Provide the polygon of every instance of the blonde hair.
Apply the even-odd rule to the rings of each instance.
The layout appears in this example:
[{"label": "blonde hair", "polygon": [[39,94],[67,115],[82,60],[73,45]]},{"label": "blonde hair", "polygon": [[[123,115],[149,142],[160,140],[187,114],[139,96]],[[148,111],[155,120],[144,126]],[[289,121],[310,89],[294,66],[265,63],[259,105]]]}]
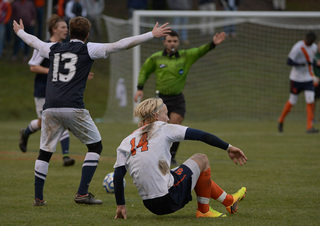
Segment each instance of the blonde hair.
[{"label": "blonde hair", "polygon": [[147,123],[151,123],[155,121],[157,121],[156,115],[157,113],[161,108],[164,104],[162,99],[160,98],[150,98],[143,101],[135,107],[134,112],[134,116],[140,118],[140,122],[138,124],[139,128]]}]

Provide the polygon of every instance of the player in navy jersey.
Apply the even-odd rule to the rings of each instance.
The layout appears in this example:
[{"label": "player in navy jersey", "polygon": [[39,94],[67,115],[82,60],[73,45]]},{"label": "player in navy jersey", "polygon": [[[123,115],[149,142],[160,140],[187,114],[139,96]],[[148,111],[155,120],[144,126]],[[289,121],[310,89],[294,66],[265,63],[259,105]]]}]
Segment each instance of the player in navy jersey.
[{"label": "player in navy jersey", "polygon": [[122,39],[114,43],[85,43],[89,35],[91,25],[88,19],[81,17],[74,17],[69,22],[70,42],[62,43],[49,43],[43,42],[36,37],[25,32],[22,19],[19,22],[13,21],[13,28],[16,34],[28,45],[38,50],[42,57],[49,58],[50,62],[46,93],[46,97],[42,119],[41,138],[39,155],[35,163],[35,194],[34,205],[37,206],[47,205],[43,198],[43,189],[48,170],[49,162],[52,155],[55,151],[58,140],[63,132],[67,129],[71,131],[81,142],[87,145],[88,151],[85,157],[82,167],[82,172],[80,184],[74,200],[78,204],[102,204],[102,200],[96,199],[88,191],[91,180],[97,167],[102,148],[101,137],[99,131],[91,117],[88,110],[84,109],[83,95],[90,70],[95,59],[102,58],[107,58],[109,54],[125,50],[133,47],[154,38],[159,38],[164,36],[170,32],[170,27],[167,27],[168,23],[159,26],[157,22],[152,31],[144,34]]},{"label": "player in navy jersey", "polygon": [[[28,63],[30,67],[30,71],[36,73],[34,84],[34,95],[36,110],[39,119],[35,119],[30,122],[26,129],[20,130],[20,139],[19,146],[22,152],[27,152],[27,142],[30,135],[41,129],[41,117],[45,100],[47,77],[49,70],[50,60],[42,57],[41,57],[38,50],[34,50],[33,54],[31,58]],[[51,36],[48,42],[61,42],[67,37],[68,29],[66,22],[61,18],[54,13],[48,21],[48,30]],[[69,157],[69,143],[70,139],[68,130],[65,130],[60,139],[61,146],[63,158],[63,166],[70,166],[75,164],[75,160]]]}]

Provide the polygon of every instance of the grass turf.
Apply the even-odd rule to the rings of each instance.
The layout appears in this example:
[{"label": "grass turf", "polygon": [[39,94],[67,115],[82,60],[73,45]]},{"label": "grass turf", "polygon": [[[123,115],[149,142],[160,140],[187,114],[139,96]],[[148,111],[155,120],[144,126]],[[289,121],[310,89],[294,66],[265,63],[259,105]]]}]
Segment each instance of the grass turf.
[{"label": "grass turf", "polygon": [[[105,204],[98,206],[75,205],[73,198],[78,187],[80,179],[82,161],[87,149],[71,134],[70,155],[76,159],[76,165],[66,168],[62,166],[62,157],[59,144],[56,152],[52,157],[44,190],[44,196],[48,206],[42,207],[33,207],[34,162],[38,153],[40,132],[30,136],[27,153],[23,153],[18,149],[19,130],[27,125],[28,121],[1,122],[0,129],[0,173],[1,184],[0,189],[2,196],[0,204],[1,225],[62,225],[149,225],[153,224],[162,225],[199,225],[204,224],[227,225],[231,224],[242,225],[316,225],[318,221],[318,216],[317,212],[320,206],[318,193],[320,184],[318,159],[319,153],[319,134],[304,134],[305,123],[301,121],[288,121],[285,125],[285,133],[279,134],[276,129],[276,122],[265,121],[257,122],[227,122],[217,121],[202,123],[196,123],[186,122],[185,125],[211,132],[228,142],[242,149],[249,159],[245,166],[235,165],[223,151],[196,141],[186,141],[181,143],[176,159],[181,163],[193,154],[198,152],[207,154],[210,160],[213,180],[228,193],[236,192],[242,186],[247,186],[247,195],[241,203],[237,213],[221,219],[195,219],[196,199],[193,191],[193,201],[188,204],[181,210],[171,215],[157,216],[151,213],[144,207],[130,176],[126,175],[127,186],[125,191],[128,216],[127,221],[114,219],[116,207],[114,196],[105,192],[102,186],[103,177],[111,171],[116,158],[116,149],[123,138],[137,127],[131,124],[111,123],[98,124],[103,140],[104,149],[100,158],[100,162],[89,189],[96,197],[103,200]],[[210,205],[217,211],[227,213],[224,207],[216,201],[211,200]]]}]

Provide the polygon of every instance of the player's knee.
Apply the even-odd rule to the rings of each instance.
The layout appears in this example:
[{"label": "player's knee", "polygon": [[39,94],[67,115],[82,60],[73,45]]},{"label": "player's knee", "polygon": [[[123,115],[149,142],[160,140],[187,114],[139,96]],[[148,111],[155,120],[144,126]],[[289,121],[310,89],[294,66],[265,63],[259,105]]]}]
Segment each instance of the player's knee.
[{"label": "player's knee", "polygon": [[102,151],[103,147],[101,141],[99,141],[99,142],[91,144],[87,144],[88,150],[88,152],[92,152],[96,153],[100,155]]},{"label": "player's knee", "polygon": [[195,154],[190,158],[192,159],[198,164],[201,172],[204,171],[210,167],[209,161],[208,157],[205,154],[199,153]]},{"label": "player's knee", "polygon": [[49,162],[53,153],[45,151],[40,149],[39,154],[37,159],[40,160],[50,163]]}]

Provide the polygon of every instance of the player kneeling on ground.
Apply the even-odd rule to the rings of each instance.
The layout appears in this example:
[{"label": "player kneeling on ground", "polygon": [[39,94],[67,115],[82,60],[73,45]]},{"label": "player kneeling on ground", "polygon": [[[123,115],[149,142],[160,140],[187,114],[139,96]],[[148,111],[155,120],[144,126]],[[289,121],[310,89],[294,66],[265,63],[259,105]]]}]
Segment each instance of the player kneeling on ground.
[{"label": "player kneeling on ground", "polygon": [[239,149],[225,142],[214,135],[198,130],[175,124],[169,124],[168,111],[161,98],[150,98],[140,103],[134,110],[134,115],[140,118],[139,128],[123,140],[117,150],[117,160],[115,164],[114,178],[115,194],[117,205],[117,209],[115,218],[127,218],[124,193],[123,178],[128,170],[131,175],[146,208],[155,214],[159,215],[170,214],[184,207],[188,202],[192,200],[191,191],[195,188],[198,204],[198,208],[196,213],[196,217],[226,217],[226,214],[215,211],[209,205],[210,198],[220,201],[226,208],[228,212],[232,214],[237,211],[239,202],[244,198],[247,189],[243,186],[239,191],[232,195],[228,194],[218,186],[215,182],[211,180],[211,171],[208,159],[206,155],[198,153],[192,156],[177,168],[170,170],[171,157],[170,152],[170,148],[173,142],[177,142],[185,140],[198,140],[219,148],[226,150],[232,161],[241,165],[246,163],[247,159],[243,152]]}]

